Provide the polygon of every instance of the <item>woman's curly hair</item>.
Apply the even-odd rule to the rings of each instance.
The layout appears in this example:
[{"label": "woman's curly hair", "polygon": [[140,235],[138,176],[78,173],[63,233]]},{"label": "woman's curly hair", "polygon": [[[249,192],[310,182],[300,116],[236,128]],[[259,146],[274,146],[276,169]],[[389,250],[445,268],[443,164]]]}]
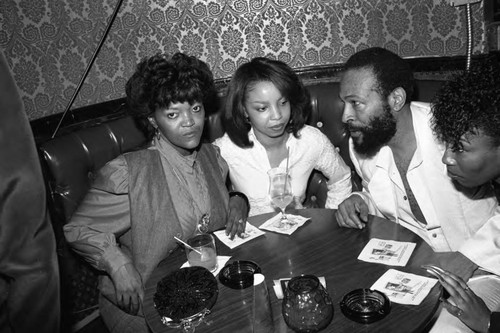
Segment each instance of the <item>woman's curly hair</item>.
[{"label": "woman's curly hair", "polygon": [[457,75],[451,80],[444,84],[433,99],[432,108],[433,115],[432,122],[433,129],[439,139],[456,150],[460,148],[460,139],[464,134],[475,133],[479,130],[484,134],[491,137],[495,146],[500,145],[500,66],[497,60],[491,58],[487,58],[472,64],[469,70]]},{"label": "woman's curly hair", "polygon": [[147,118],[160,108],[166,108],[172,103],[182,103],[187,102],[191,104],[195,102],[203,103],[207,115],[216,109],[217,95],[212,72],[206,63],[194,57],[180,53],[176,53],[171,57],[164,54],[157,54],[143,60],[138,64],[135,72],[126,84],[126,99],[129,113],[135,118],[148,139],[152,138],[155,130],[149,122]]}]

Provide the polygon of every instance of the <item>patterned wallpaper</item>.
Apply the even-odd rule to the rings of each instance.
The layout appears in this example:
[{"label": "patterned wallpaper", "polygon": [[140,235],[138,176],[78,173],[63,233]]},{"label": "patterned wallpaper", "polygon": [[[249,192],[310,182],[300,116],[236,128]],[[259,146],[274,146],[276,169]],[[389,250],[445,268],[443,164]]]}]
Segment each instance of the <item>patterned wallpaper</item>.
[{"label": "patterned wallpaper", "polygon": [[[160,51],[170,53],[181,51],[201,58],[209,63],[216,78],[229,78],[238,65],[255,56],[268,56],[282,60],[295,68],[342,63],[357,50],[371,46],[382,46],[397,52],[404,57],[450,56],[466,54],[466,6],[453,7],[445,0],[124,0],[117,18],[72,108],[123,97],[125,83],[140,59]],[[118,0],[0,0],[0,47],[8,59],[21,92],[29,118],[34,119],[62,112],[68,103],[98,43]],[[487,53],[483,7],[481,2],[472,5],[474,40],[473,53]]]}]

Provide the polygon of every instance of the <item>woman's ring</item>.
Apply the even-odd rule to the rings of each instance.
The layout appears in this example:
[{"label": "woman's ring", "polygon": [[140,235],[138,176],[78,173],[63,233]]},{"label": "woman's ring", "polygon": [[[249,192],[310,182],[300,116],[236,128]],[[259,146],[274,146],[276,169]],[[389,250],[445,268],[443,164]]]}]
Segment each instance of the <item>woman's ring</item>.
[{"label": "woman's ring", "polygon": [[240,224],[244,223],[244,220],[243,219],[239,219],[238,222]]},{"label": "woman's ring", "polygon": [[462,308],[461,310],[460,308],[458,312],[457,311],[457,316],[460,317],[462,316],[463,312]]},{"label": "woman's ring", "polygon": [[469,290],[469,286],[466,286],[464,289],[464,291],[468,291]]}]

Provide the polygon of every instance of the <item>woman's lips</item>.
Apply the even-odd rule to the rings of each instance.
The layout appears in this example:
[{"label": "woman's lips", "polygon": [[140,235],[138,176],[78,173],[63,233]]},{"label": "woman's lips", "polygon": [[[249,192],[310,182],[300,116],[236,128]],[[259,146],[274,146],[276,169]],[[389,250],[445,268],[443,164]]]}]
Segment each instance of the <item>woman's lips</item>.
[{"label": "woman's lips", "polygon": [[461,178],[460,176],[452,172],[448,171],[447,172],[448,176],[453,179],[457,179]]},{"label": "woman's lips", "polygon": [[190,138],[198,136],[200,132],[198,131],[189,131],[191,132],[187,132],[182,135],[185,137],[186,137]]},{"label": "woman's lips", "polygon": [[269,128],[275,131],[279,131],[283,129],[285,125],[283,124],[277,124],[279,125],[270,126]]}]

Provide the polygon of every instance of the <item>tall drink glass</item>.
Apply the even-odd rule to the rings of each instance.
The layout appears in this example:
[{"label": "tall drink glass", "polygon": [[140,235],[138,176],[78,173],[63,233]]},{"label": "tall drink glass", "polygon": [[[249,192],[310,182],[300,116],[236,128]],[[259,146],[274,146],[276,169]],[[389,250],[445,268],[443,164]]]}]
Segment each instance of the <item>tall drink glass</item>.
[{"label": "tall drink glass", "polygon": [[291,185],[291,178],[289,173],[285,169],[281,168],[273,168],[268,171],[269,179],[269,195],[271,200],[280,210],[282,214],[280,222],[280,228],[290,228],[293,223],[287,219],[285,212],[286,207],[291,203],[293,199],[293,195]]}]

